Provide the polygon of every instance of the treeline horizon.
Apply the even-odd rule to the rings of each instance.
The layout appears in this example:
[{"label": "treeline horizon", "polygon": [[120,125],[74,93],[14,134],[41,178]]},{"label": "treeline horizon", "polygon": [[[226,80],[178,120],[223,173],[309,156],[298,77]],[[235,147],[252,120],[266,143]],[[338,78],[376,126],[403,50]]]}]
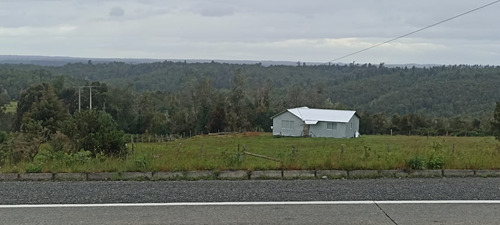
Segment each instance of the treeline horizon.
[{"label": "treeline horizon", "polygon": [[[270,131],[272,123],[271,116],[288,108],[307,106],[313,108],[357,110],[361,117],[360,133],[364,134],[441,135],[476,136],[491,135],[491,125],[495,103],[500,99],[500,66],[459,65],[424,68],[388,68],[383,65],[362,64],[338,65],[263,66],[258,64],[248,65],[217,63],[203,63],[166,62],[135,64],[115,63],[95,64],[74,63],[63,66],[0,65],[0,106],[13,101],[20,103],[15,114],[0,110],[0,131],[20,131],[25,116],[33,114],[23,101],[23,92],[45,92],[50,88],[68,115],[73,115],[79,108],[88,109],[90,104],[90,90],[92,90],[92,108],[109,114],[117,124],[117,128],[131,134],[159,134],[206,133],[224,131]],[[38,93],[42,100],[45,93]],[[45,87],[36,89],[41,85]]]}]

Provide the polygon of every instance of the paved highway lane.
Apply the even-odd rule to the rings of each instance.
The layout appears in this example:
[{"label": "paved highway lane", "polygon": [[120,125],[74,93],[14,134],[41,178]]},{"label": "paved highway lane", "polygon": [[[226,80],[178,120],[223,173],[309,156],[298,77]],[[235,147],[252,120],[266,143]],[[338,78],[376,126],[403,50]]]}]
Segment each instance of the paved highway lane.
[{"label": "paved highway lane", "polygon": [[218,180],[210,181],[161,181],[149,182],[128,181],[42,182],[0,182],[0,205],[11,204],[81,204],[104,203],[158,203],[181,202],[241,202],[264,201],[333,201],[388,200],[500,200],[500,178],[459,178],[385,179],[306,180],[266,180],[222,181]]},{"label": "paved highway lane", "polygon": [[0,216],[0,223],[5,224],[128,224],[329,224],[333,223],[338,224],[391,224],[389,219],[374,205],[363,204],[350,206],[342,205],[250,205],[198,206],[194,205],[188,206],[172,206],[118,207],[108,206],[104,207],[62,208],[20,208],[0,209],[4,216]]},{"label": "paved highway lane", "polygon": [[419,202],[413,201],[399,202],[362,201],[364,202],[310,202],[218,203],[211,205],[205,203],[175,204],[141,204],[63,205],[6,205],[0,206],[0,224],[138,224],[400,224],[406,224],[410,225],[417,224],[498,224],[498,213],[500,209],[500,201],[490,202],[456,202],[452,201],[428,202]]},{"label": "paved highway lane", "polygon": [[[497,224],[500,219],[500,178],[437,178],[415,179],[385,179],[337,180],[309,180],[211,181],[99,182],[0,182],[0,224]],[[498,200],[483,202],[479,201],[465,202],[447,201],[449,200]],[[419,200],[446,200],[438,202],[423,202]]]}]

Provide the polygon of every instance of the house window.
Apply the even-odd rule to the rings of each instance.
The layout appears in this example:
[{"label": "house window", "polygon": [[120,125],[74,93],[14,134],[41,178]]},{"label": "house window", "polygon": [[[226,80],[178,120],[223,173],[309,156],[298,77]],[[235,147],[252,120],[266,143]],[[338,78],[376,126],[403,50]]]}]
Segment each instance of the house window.
[{"label": "house window", "polygon": [[330,130],[336,130],[337,128],[337,124],[333,122],[327,122],[327,129]]},{"label": "house window", "polygon": [[282,120],[282,129],[294,129],[294,121],[288,120]]}]

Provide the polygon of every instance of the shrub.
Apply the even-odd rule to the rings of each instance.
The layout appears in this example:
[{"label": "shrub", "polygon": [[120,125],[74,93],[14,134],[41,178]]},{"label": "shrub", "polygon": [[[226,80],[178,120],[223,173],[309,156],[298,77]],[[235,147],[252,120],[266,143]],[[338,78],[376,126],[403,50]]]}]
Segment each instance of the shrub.
[{"label": "shrub", "polygon": [[72,162],[74,162],[82,164],[90,160],[91,158],[92,153],[90,151],[86,151],[82,150],[70,155],[71,157]]},{"label": "shrub", "polygon": [[422,156],[419,155],[409,159],[407,162],[407,168],[414,170],[420,170],[425,169],[425,162]]},{"label": "shrub", "polygon": [[141,170],[145,170],[150,166],[152,162],[151,158],[146,156],[143,156],[138,158],[134,161],[136,166]]},{"label": "shrub", "polygon": [[8,133],[4,131],[0,131],[0,144],[6,142],[8,138]]},{"label": "shrub", "polygon": [[110,115],[102,111],[90,110],[83,110],[85,111],[76,112],[72,119],[65,122],[63,129],[63,133],[69,137],[76,149],[82,149],[90,151],[95,156],[99,154],[103,154],[109,156],[121,156],[126,154],[125,142],[124,137],[124,132],[118,129],[116,124]]},{"label": "shrub", "polygon": [[58,131],[52,136],[52,137],[50,141],[48,141],[48,142],[54,151],[65,152],[73,152],[77,150],[76,147],[77,146],[73,146],[71,141],[68,136]]},{"label": "shrub", "polygon": [[244,159],[245,156],[243,152],[234,152],[226,150],[221,152],[221,156],[226,162],[229,167],[235,167],[239,166],[243,163]]},{"label": "shrub", "polygon": [[11,134],[8,140],[3,147],[3,151],[7,153],[10,157],[10,161],[13,163],[17,163],[24,160],[31,160],[38,154],[39,148],[44,139],[44,138],[39,135],[35,135],[30,133],[21,133],[17,132]]},{"label": "shrub", "polygon": [[26,172],[29,173],[38,173],[42,172],[42,165],[36,164],[31,164],[26,167]]},{"label": "shrub", "polygon": [[49,149],[40,148],[40,149],[37,155],[33,158],[33,162],[39,164],[44,164],[54,160],[61,161],[65,160],[64,154],[61,152],[54,151]]},{"label": "shrub", "polygon": [[440,169],[444,168],[444,166],[445,160],[443,156],[431,156],[426,165],[427,169]]}]

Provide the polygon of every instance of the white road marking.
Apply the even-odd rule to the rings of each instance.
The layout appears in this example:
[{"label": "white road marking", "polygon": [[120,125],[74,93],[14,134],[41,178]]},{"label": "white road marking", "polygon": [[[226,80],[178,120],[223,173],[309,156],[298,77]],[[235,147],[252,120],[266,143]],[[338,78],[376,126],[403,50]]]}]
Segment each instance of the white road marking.
[{"label": "white road marking", "polygon": [[417,201],[374,201],[375,203],[380,204],[500,204],[500,200],[421,200]]},{"label": "white road marking", "polygon": [[169,206],[238,206],[267,205],[351,205],[374,204],[448,204],[500,204],[500,200],[423,200],[413,201],[410,200],[406,201],[293,201],[271,202],[189,202],[167,203],[119,203],[97,204],[33,204],[11,205],[0,205],[0,208],[60,208],[83,207],[146,207]]}]

